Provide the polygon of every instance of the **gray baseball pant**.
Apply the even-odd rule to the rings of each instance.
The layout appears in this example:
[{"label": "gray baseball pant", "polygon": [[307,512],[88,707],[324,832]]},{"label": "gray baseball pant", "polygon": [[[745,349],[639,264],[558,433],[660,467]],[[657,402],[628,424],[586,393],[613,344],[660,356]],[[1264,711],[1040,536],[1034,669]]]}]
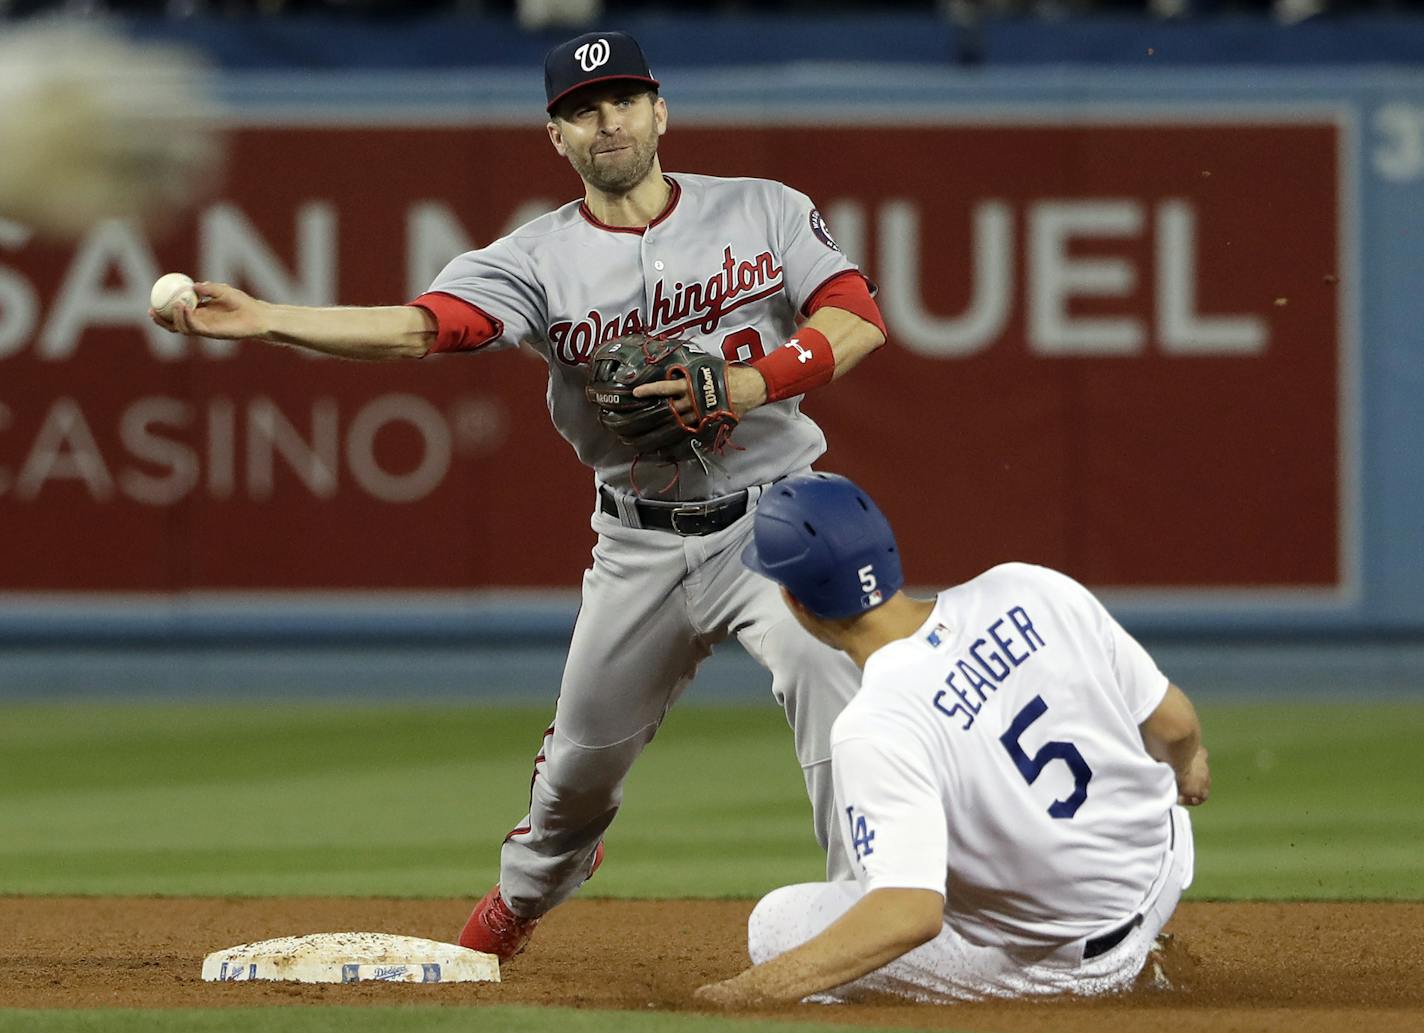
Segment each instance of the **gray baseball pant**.
[{"label": "gray baseball pant", "polygon": [[568,898],[587,876],[593,852],[619,810],[625,776],[713,647],[733,635],[772,674],[772,693],[785,710],[812,805],[815,838],[827,852],[827,878],[833,882],[853,878],[835,811],[829,741],[832,723],[859,687],[860,672],[845,655],[822,644],[802,629],[786,607],[775,584],[745,569],[739,556],[752,531],[752,512],[718,533],[686,538],[664,531],[628,527],[596,510],[591,522],[598,535],[566,664],[555,717],[536,759],[529,814],[507,838],[501,852],[501,892],[513,911],[528,918],[544,913]]}]

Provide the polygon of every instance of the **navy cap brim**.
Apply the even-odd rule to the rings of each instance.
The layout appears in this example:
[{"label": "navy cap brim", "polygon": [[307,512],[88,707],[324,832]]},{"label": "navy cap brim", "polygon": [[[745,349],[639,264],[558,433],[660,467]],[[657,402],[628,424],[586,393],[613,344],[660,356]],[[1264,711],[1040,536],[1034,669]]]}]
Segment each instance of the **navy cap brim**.
[{"label": "navy cap brim", "polygon": [[555,107],[561,103],[568,96],[584,88],[608,82],[621,81],[639,82],[656,89],[660,88],[660,82],[654,78],[642,76],[620,74],[588,79],[580,82],[563,91],[548,102],[546,109],[548,113],[552,114]]}]

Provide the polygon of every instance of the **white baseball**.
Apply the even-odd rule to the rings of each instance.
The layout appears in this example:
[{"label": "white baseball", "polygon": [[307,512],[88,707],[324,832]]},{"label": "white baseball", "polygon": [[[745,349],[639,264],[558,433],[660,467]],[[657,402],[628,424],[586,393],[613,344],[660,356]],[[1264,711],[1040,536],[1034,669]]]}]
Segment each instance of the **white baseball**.
[{"label": "white baseball", "polygon": [[173,307],[179,303],[193,309],[198,306],[198,299],[194,286],[194,281],[186,274],[174,272],[163,275],[155,283],[151,291],[150,300],[151,307],[161,316],[168,318]]}]

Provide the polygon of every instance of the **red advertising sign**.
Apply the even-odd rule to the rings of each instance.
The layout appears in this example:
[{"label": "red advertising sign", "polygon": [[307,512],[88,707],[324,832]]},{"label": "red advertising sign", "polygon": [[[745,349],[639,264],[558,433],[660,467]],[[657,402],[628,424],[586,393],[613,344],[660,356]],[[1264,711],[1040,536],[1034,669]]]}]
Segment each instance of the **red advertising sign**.
[{"label": "red advertising sign", "polygon": [[[897,523],[913,582],[947,582],[1007,558],[1057,565],[1093,585],[1160,589],[1338,588],[1343,580],[1343,287],[1339,129],[1329,122],[1227,122],[867,127],[675,127],[664,142],[664,168],[783,179],[814,197],[841,243],[878,282],[892,341],[849,376],[806,400],[831,442],[823,466],[862,480]],[[311,304],[393,304],[417,294],[449,258],[578,193],[577,180],[537,128],[255,128],[237,132],[225,195],[160,240],[118,223],[99,226],[73,248],[44,247],[11,223],[0,230],[0,591],[160,591],[194,589],[443,589],[490,586],[574,587],[589,554],[592,481],[547,421],[542,362],[518,353],[371,365],[308,357],[258,343],[187,342],[147,326],[147,287],[169,269],[237,283],[268,299]]]}]

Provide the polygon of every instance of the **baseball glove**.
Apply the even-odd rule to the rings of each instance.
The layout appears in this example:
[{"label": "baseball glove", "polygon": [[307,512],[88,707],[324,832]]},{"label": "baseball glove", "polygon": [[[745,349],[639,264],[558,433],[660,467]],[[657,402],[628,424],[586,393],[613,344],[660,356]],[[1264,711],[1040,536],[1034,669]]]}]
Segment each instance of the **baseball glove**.
[{"label": "baseball glove", "polygon": [[[599,408],[600,423],[642,457],[654,457],[675,462],[695,457],[704,462],[707,453],[721,453],[739,419],[730,406],[723,358],[691,348],[687,342],[635,333],[611,340],[598,347],[588,364],[587,398]],[[691,382],[692,414],[679,415],[670,398],[636,398],[633,392],[638,386],[681,377]]]}]

